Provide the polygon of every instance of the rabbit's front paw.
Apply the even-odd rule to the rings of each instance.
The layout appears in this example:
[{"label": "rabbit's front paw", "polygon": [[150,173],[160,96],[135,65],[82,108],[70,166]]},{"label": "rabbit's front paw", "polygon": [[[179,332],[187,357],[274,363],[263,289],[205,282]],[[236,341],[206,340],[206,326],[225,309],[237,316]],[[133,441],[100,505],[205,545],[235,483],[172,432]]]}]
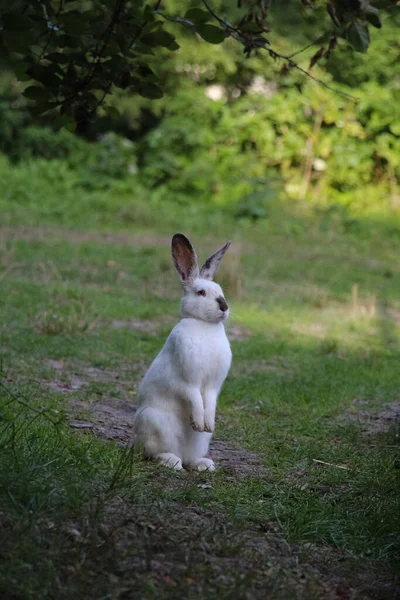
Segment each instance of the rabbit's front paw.
[{"label": "rabbit's front paw", "polygon": [[205,428],[204,421],[204,415],[195,415],[192,413],[190,417],[190,422],[191,426],[194,431],[203,432],[204,432]]},{"label": "rabbit's front paw", "polygon": [[215,425],[215,419],[214,415],[207,415],[207,410],[205,413],[205,420],[204,431],[209,433],[213,433]]}]

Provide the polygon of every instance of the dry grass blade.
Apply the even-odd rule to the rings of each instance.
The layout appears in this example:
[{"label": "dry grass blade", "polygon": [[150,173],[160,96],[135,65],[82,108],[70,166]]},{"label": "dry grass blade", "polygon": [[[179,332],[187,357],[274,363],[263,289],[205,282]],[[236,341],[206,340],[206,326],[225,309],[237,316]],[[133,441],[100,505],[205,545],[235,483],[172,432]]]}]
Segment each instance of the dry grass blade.
[{"label": "dry grass blade", "polygon": [[314,463],[315,463],[341,469],[346,470],[350,470],[350,468],[346,466],[342,465],[338,465],[324,461],[316,459],[312,459]]}]

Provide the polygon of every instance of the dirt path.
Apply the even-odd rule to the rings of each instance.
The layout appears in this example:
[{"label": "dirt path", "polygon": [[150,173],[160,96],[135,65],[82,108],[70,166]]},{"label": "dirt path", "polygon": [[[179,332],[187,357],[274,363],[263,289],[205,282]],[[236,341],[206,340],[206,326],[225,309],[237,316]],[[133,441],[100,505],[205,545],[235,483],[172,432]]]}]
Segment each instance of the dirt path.
[{"label": "dirt path", "polygon": [[[62,361],[49,359],[46,364],[54,371],[54,377],[50,380],[43,380],[41,383],[52,391],[65,395],[68,403],[67,411],[69,424],[72,428],[85,432],[91,432],[107,441],[113,441],[124,446],[131,444],[133,425],[136,409],[135,397],[137,384],[133,385],[130,380],[125,365],[119,369],[101,369],[77,363],[73,365]],[[257,455],[219,440],[214,440],[211,445],[210,455],[225,472],[237,476],[246,476],[253,475],[262,476],[267,474],[267,470]],[[91,382],[116,385],[121,390],[123,398],[106,395],[96,402],[92,402],[85,398],[85,389]],[[135,365],[140,372],[145,370],[145,365]],[[134,396],[131,400],[128,392]]]}]

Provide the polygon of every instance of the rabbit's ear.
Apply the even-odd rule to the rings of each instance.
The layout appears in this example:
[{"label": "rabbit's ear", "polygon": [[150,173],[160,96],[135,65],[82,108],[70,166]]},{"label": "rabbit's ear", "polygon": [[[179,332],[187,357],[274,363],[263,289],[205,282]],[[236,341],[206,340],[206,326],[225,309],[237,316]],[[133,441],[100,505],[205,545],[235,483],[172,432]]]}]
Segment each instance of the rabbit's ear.
[{"label": "rabbit's ear", "polygon": [[198,263],[196,253],[188,239],[182,233],[176,233],[172,239],[172,255],[175,266],[180,276],[184,288],[190,287],[191,283],[199,274]]},{"label": "rabbit's ear", "polygon": [[216,251],[213,255],[208,258],[202,267],[200,273],[200,277],[208,280],[212,280],[216,272],[225,253],[231,244],[231,241],[228,241],[223,247]]}]

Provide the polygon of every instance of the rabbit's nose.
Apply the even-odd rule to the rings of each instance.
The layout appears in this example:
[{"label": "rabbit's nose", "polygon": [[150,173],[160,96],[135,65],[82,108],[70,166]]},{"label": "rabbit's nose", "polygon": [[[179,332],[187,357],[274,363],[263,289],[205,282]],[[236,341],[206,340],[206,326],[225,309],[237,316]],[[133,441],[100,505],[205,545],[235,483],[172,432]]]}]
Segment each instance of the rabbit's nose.
[{"label": "rabbit's nose", "polygon": [[220,310],[221,310],[224,312],[228,310],[228,306],[225,299],[221,296],[222,297],[218,297],[216,300],[219,306]]}]

